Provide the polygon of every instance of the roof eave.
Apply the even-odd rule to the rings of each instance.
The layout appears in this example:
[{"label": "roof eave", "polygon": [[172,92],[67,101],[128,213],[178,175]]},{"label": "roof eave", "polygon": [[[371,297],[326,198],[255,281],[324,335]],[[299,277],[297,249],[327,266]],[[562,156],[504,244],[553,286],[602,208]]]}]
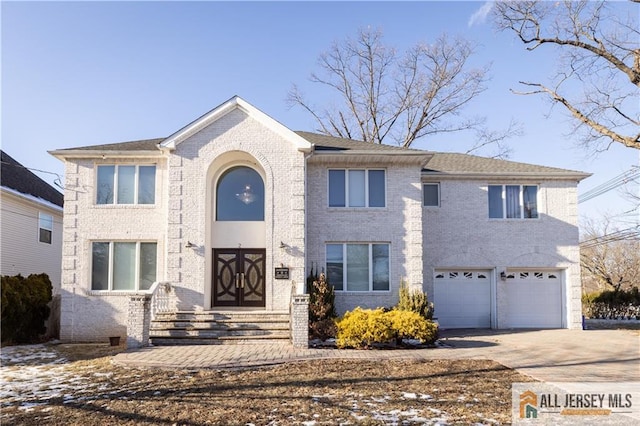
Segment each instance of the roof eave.
[{"label": "roof eave", "polygon": [[593,174],[577,172],[573,173],[569,172],[486,172],[448,172],[422,171],[422,177],[427,178],[431,178],[436,177],[442,179],[522,179],[555,180],[570,180],[579,182],[591,176]]},{"label": "roof eave", "polygon": [[115,157],[120,158],[138,158],[161,157],[165,155],[164,151],[160,149],[156,150],[88,150],[84,149],[80,150],[76,149],[67,149],[65,150],[56,150],[48,151],[48,153],[62,161],[73,158],[111,158]]},{"label": "roof eave", "polygon": [[413,164],[417,164],[424,167],[434,154],[419,152],[383,152],[375,150],[349,150],[347,151],[315,151],[311,161],[314,162],[352,162],[355,160],[360,160],[363,162],[370,161],[383,162],[387,161],[394,162],[399,162]]}]

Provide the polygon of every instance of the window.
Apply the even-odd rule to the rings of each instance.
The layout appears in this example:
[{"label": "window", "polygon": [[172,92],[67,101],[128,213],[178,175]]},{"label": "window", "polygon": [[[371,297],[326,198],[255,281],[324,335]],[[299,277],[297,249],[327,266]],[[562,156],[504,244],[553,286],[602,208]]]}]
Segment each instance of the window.
[{"label": "window", "polygon": [[52,243],[53,217],[52,216],[44,213],[39,213],[39,242],[50,244]]},{"label": "window", "polygon": [[489,218],[508,218],[523,219],[538,218],[537,201],[537,186],[517,185],[488,185]]},{"label": "window", "polygon": [[330,284],[334,286],[336,291],[389,291],[389,244],[326,244],[326,251],[327,275]]},{"label": "window", "polygon": [[440,203],[439,190],[439,183],[429,183],[427,184],[423,184],[423,206],[430,207],[439,207]]},{"label": "window", "polygon": [[329,171],[329,207],[385,207],[386,203],[385,174],[385,170],[334,169]]},{"label": "window", "polygon": [[216,195],[216,221],[264,221],[265,202],[264,195],[264,184],[261,176],[254,170],[248,167],[242,166],[231,168],[224,172],[218,181]]},{"label": "window", "polygon": [[96,204],[155,204],[155,183],[156,165],[101,165],[97,167],[97,181]]},{"label": "window", "polygon": [[139,290],[148,290],[156,280],[157,246],[156,242],[92,242],[92,290],[134,291]]}]

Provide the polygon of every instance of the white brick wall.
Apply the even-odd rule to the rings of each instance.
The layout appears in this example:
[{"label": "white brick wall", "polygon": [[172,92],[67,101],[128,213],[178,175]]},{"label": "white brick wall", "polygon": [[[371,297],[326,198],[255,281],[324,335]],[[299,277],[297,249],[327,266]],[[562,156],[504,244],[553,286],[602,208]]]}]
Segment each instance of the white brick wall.
[{"label": "white brick wall", "polygon": [[[358,306],[374,308],[380,306],[394,306],[398,300],[398,291],[401,279],[405,278],[412,286],[421,287],[423,282],[422,247],[422,219],[420,169],[417,165],[386,165],[387,194],[386,207],[373,209],[359,208],[329,208],[327,196],[328,168],[344,168],[345,165],[309,164],[308,169],[307,233],[308,241],[308,260],[322,267],[326,265],[325,243],[330,242],[390,242],[390,292],[336,292],[336,308],[339,314]],[[362,163],[359,167],[368,166]],[[377,168],[381,165],[370,165]]]},{"label": "white brick wall", "polygon": [[91,291],[91,262],[92,242],[96,240],[107,241],[158,241],[158,279],[162,278],[165,261],[166,209],[167,201],[165,184],[166,160],[158,158],[156,174],[156,205],[127,206],[123,205],[95,205],[95,166],[101,164],[139,164],[136,159],[99,159],[71,160],[66,161],[66,171],[64,219],[64,235],[62,269],[61,339],[75,341],[106,341],[111,336],[125,336],[129,294],[125,292],[101,292]]},{"label": "white brick wall", "polygon": [[[325,267],[325,243],[330,242],[390,242],[390,292],[337,292],[336,305],[339,314],[355,307],[391,306],[397,303],[399,283],[405,278],[412,286],[424,288],[433,299],[433,268],[475,267],[499,272],[507,268],[555,268],[564,270],[569,326],[576,329],[580,323],[580,293],[576,190],[575,182],[561,181],[539,182],[540,220],[488,220],[486,180],[441,180],[441,208],[423,208],[420,168],[417,164],[402,164],[401,160],[369,164],[361,158],[350,164],[328,163],[318,155],[310,157],[305,168],[305,155],[290,142],[237,108],[185,140],[165,157],[145,160],[157,162],[156,204],[152,206],[95,206],[95,164],[137,164],[136,159],[75,159],[67,161],[62,274],[61,339],[80,341],[105,341],[110,336],[125,336],[129,293],[91,292],[91,242],[152,240],[158,243],[158,280],[170,282],[174,286],[180,310],[202,310],[211,308],[212,247],[217,244],[213,226],[214,184],[222,171],[234,165],[247,165],[256,169],[265,179],[266,310],[289,310],[292,288],[302,286],[311,263]],[[329,208],[327,200],[327,169],[336,168],[363,167],[386,168],[386,207],[377,209]],[[504,283],[497,281],[498,326],[504,326]],[[290,280],[274,280],[274,266],[290,267]],[[187,240],[195,244],[196,248],[184,248]],[[289,247],[281,250],[280,241]]]},{"label": "white brick wall", "polygon": [[[425,207],[423,211],[425,290],[433,301],[433,272],[435,268],[468,268],[493,269],[498,274],[507,268],[554,268],[564,270],[568,317],[567,325],[571,328],[581,328],[580,279],[577,216],[577,198],[576,183],[567,181],[525,182],[512,183],[539,184],[539,219],[511,220],[488,219],[488,208],[487,181],[473,180],[444,180],[440,182],[441,207]],[[497,324],[499,328],[505,327],[505,283],[497,278]],[[506,182],[490,182],[497,185]]]},{"label": "white brick wall", "polygon": [[[156,204],[152,206],[94,205],[95,164],[135,164],[140,161],[100,159],[71,160],[66,163],[66,192],[61,320],[63,340],[86,341],[104,341],[110,336],[125,336],[129,293],[123,292],[91,292],[91,243],[95,240],[154,240],[158,242],[158,280],[172,282],[178,298],[178,309],[201,310],[210,308],[211,284],[211,249],[216,242],[212,230],[214,180],[222,170],[238,162],[256,168],[264,175],[266,199],[265,215],[266,231],[266,309],[289,310],[292,283],[303,283],[305,278],[304,154],[292,144],[239,110],[235,110],[178,144],[176,150],[158,161],[156,179]],[[274,267],[282,264],[290,268],[290,280],[274,280],[273,275]],[[184,248],[187,240],[197,245],[195,249]],[[281,240],[291,248],[285,250],[279,249]]]}]

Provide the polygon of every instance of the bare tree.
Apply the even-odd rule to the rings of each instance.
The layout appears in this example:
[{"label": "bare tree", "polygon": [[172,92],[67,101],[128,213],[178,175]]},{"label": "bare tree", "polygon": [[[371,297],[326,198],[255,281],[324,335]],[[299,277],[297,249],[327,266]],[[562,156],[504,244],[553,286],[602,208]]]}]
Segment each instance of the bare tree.
[{"label": "bare tree", "polygon": [[597,290],[627,290],[634,286],[640,286],[640,234],[638,226],[620,230],[612,230],[609,220],[605,220],[601,225],[586,224],[586,233],[580,245],[581,264],[583,283],[583,289],[592,291]]},{"label": "bare tree", "polygon": [[[640,149],[640,113],[638,105],[640,82],[640,36],[638,20],[638,10],[633,10],[638,2],[628,3],[580,0],[582,1],[500,1],[495,4],[494,15],[499,29],[513,31],[529,52],[545,46],[556,46],[560,52],[559,68],[548,84],[526,81],[519,82],[531,90],[513,92],[520,94],[541,94],[546,96],[555,104],[560,104],[569,112],[582,136],[586,147],[596,152],[607,148],[613,143],[619,143],[631,148]],[[576,86],[581,88],[581,95],[574,90]]]},{"label": "bare tree", "polygon": [[312,73],[310,81],[328,88],[340,98],[340,104],[318,107],[308,101],[295,84],[288,94],[289,105],[302,107],[315,118],[319,126],[318,131],[324,134],[376,143],[391,142],[404,147],[410,147],[414,140],[425,136],[469,130],[476,131],[476,143],[469,151],[475,151],[488,145],[498,146],[498,155],[503,155],[508,149],[501,143],[508,137],[519,134],[520,130],[518,123],[512,122],[507,129],[501,132],[484,130],[485,119],[481,117],[461,118],[464,107],[486,90],[488,66],[473,68],[468,62],[474,51],[470,42],[461,38],[451,39],[443,34],[431,44],[418,43],[401,55],[392,47],[385,44],[381,31],[366,29],[359,31],[356,38],[337,43],[319,57],[320,73]]}]

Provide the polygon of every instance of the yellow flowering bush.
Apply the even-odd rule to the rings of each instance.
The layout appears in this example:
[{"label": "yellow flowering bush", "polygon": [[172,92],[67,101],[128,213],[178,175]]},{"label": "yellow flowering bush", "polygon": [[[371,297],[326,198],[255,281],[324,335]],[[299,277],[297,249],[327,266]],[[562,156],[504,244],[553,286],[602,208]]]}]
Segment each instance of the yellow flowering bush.
[{"label": "yellow flowering bush", "polygon": [[397,310],[385,311],[381,308],[373,310],[357,307],[352,311],[348,312],[337,323],[337,330],[336,345],[341,348],[349,347],[358,348],[368,347],[376,343],[385,343],[407,339],[414,339],[419,340],[423,343],[433,343],[437,338],[437,325],[415,312]]}]

